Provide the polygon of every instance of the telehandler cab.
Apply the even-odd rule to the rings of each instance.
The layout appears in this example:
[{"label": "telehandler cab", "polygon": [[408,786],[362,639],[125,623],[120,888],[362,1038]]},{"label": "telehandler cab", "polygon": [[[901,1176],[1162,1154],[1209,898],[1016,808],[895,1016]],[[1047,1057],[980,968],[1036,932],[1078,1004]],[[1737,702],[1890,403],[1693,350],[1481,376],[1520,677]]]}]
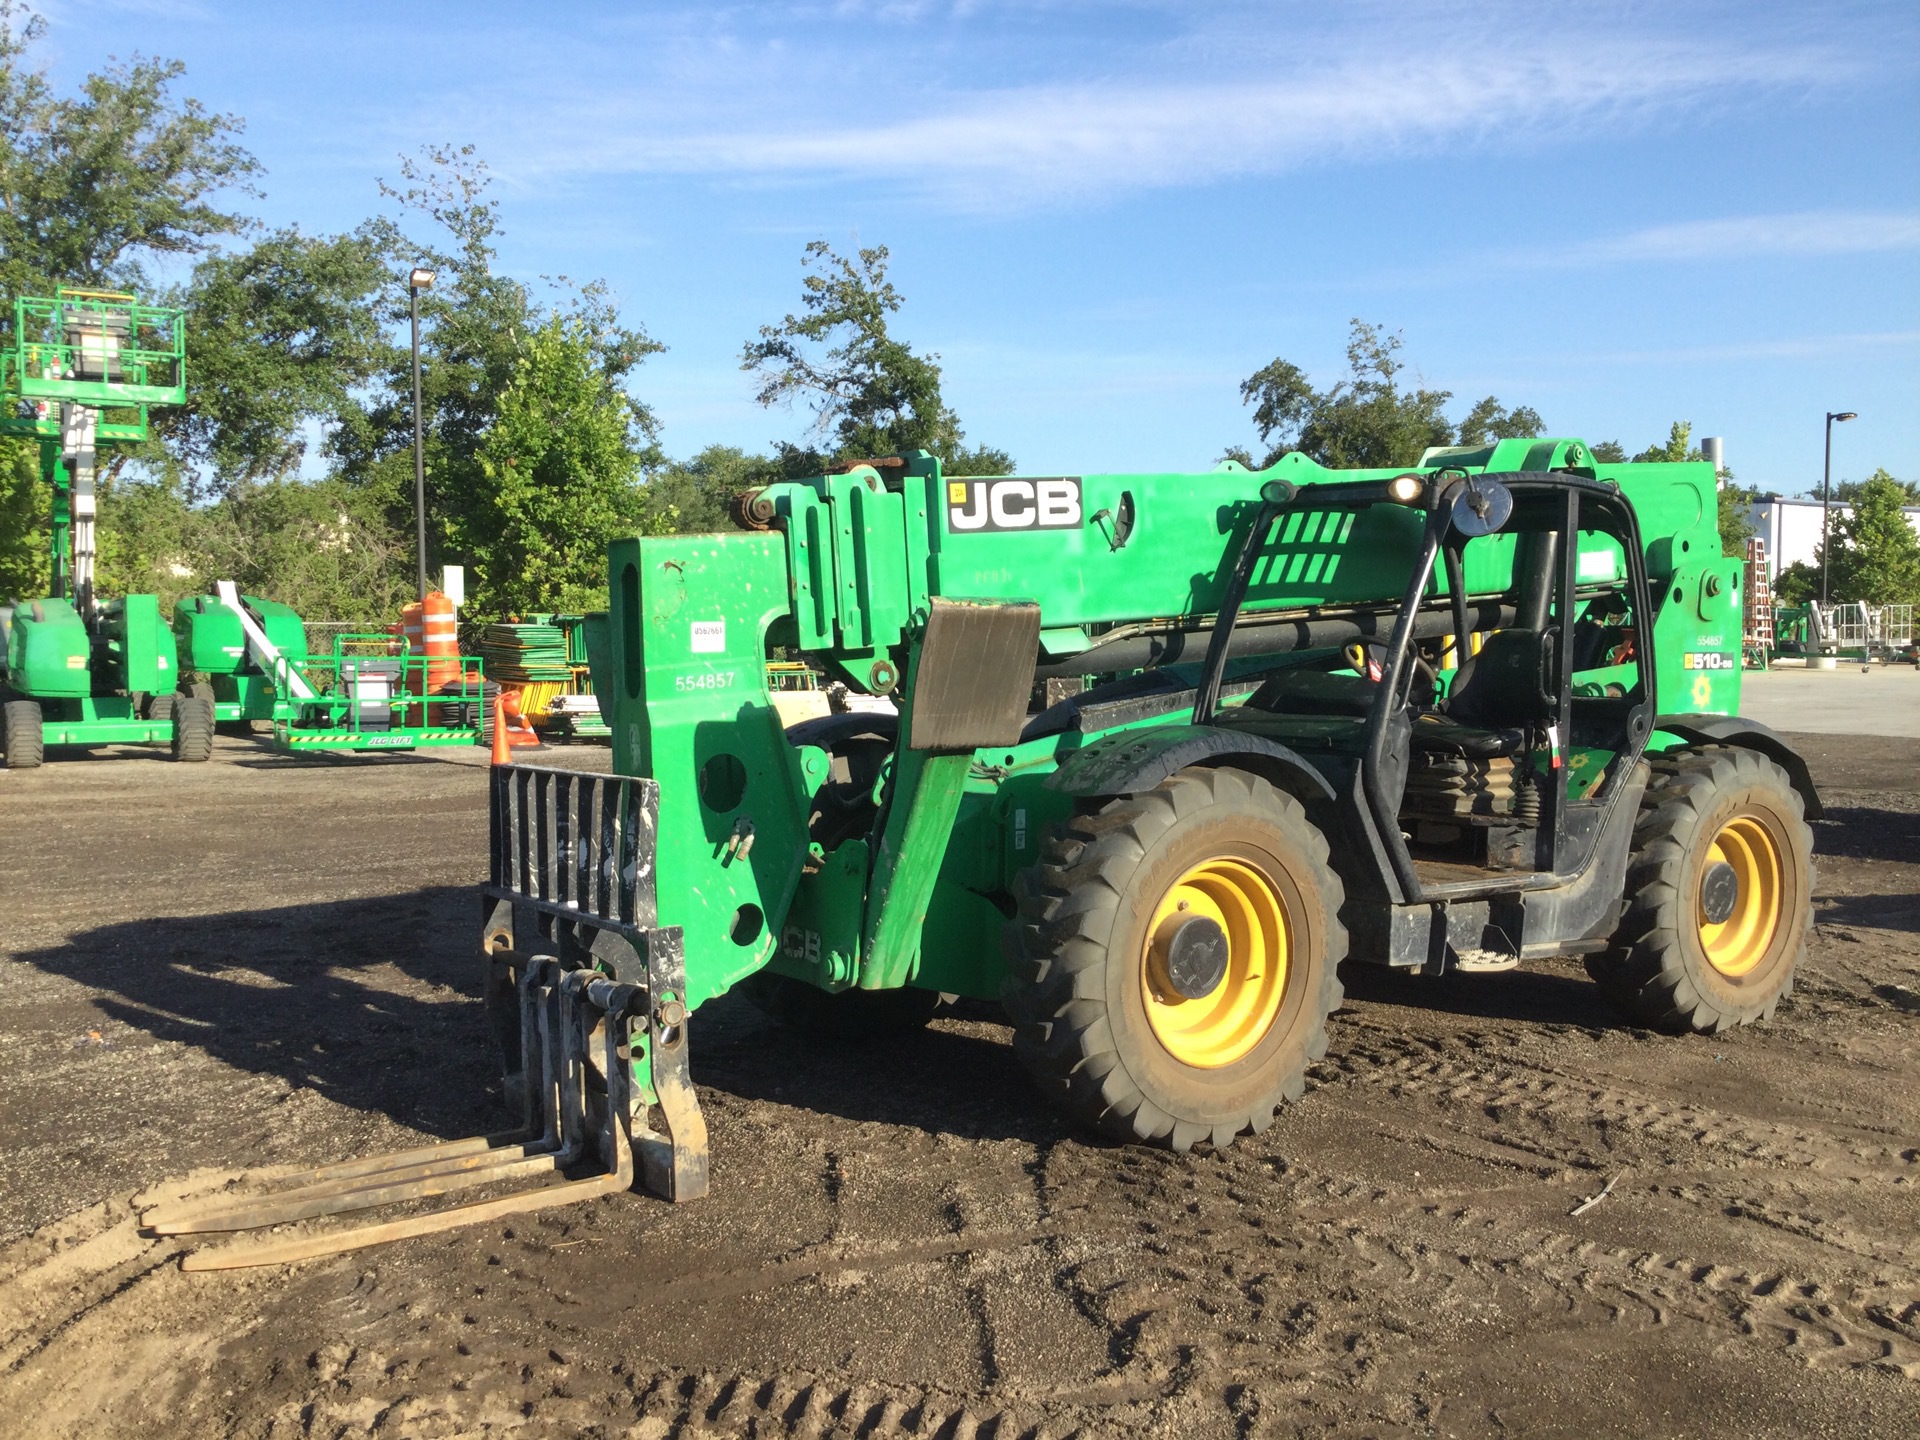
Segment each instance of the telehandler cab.
[{"label": "telehandler cab", "polygon": [[[1812,789],[1804,762],[1767,728],[1739,718],[1741,565],[1721,555],[1710,464],[1598,464],[1579,440],[1528,440],[1430,453],[1412,470],[1328,472],[1297,453],[1256,474],[946,478],[930,455],[892,457],[741,497],[738,534],[628,539],[610,547],[610,611],[591,633],[594,680],[614,736],[613,776],[502,766],[493,771],[491,865],[482,905],[487,997],[525,1115],[522,1131],[363,1161],[148,1213],[156,1232],[235,1230],[392,1203],[540,1172],[564,1183],[369,1227],[195,1253],[192,1269],[302,1258],[644,1183],[676,1201],[704,1194],[708,1149],[687,1063],[692,1012],[738,984],[779,1019],[843,1035],[923,1024],[947,994],[1003,1000],[1017,1053],[1055,1104],[1099,1133],[1183,1149],[1264,1129],[1325,1050],[1343,959],[1421,972],[1502,971],[1533,957],[1582,954],[1602,996],[1640,1024],[1710,1032],[1768,1017],[1788,990],[1810,918]],[[763,678],[773,651],[797,655],[856,690],[897,700],[897,714],[845,713],[782,728]]]}]

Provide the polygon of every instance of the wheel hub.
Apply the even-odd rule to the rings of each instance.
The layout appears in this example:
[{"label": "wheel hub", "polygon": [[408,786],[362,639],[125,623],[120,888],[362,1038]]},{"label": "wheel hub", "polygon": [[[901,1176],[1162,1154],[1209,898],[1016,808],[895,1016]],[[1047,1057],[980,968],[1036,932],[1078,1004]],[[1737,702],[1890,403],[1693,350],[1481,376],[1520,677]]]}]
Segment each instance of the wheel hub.
[{"label": "wheel hub", "polygon": [[1697,898],[1697,923],[1700,942],[1709,963],[1723,975],[1736,980],[1756,970],[1767,956],[1782,920],[1786,884],[1781,852],[1766,824],[1756,815],[1741,814],[1728,821],[1712,838],[1701,869]]},{"label": "wheel hub", "polygon": [[1269,1033],[1280,1014],[1290,971],[1292,943],[1291,924],[1276,884],[1256,866],[1233,856],[1219,856],[1190,867],[1162,894],[1149,921],[1141,960],[1142,996],[1150,1029],[1169,1054],[1186,1065],[1207,1069],[1229,1065],[1251,1053]]},{"label": "wheel hub", "polygon": [[1706,923],[1713,925],[1723,925],[1732,915],[1739,898],[1739,877],[1733,866],[1723,861],[1714,861],[1703,875],[1701,886],[1701,910]]},{"label": "wheel hub", "polygon": [[1216,921],[1203,915],[1189,914],[1175,922],[1166,941],[1164,953],[1165,978],[1170,988],[1186,999],[1200,999],[1210,994],[1219,986],[1227,971],[1229,948],[1227,934]]}]

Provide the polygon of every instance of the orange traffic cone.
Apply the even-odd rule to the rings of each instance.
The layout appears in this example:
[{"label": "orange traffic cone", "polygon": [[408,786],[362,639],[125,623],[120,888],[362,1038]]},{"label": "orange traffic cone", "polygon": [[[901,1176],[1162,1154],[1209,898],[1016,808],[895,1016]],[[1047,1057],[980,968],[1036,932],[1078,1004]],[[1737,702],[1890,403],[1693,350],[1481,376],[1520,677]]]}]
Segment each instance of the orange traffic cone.
[{"label": "orange traffic cone", "polygon": [[494,701],[493,725],[491,751],[491,765],[511,764],[511,748],[506,725],[504,692],[497,692]]},{"label": "orange traffic cone", "polygon": [[507,723],[507,743],[511,748],[530,747],[538,748],[542,743],[540,737],[522,710],[521,703],[522,692],[517,688],[503,688],[501,695],[503,710]]}]

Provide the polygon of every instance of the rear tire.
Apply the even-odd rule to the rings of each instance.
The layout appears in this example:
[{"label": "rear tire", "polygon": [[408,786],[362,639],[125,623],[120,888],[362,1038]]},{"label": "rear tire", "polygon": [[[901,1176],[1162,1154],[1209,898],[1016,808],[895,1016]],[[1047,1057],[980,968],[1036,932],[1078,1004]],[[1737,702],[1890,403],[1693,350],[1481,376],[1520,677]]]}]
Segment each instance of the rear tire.
[{"label": "rear tire", "polygon": [[911,987],[889,990],[827,992],[811,984],[780,974],[761,971],[741,982],[742,993],[765,1015],[783,1026],[814,1037],[841,1043],[857,1043],[905,1034],[924,1027],[932,1019],[942,1001],[939,993]]},{"label": "rear tire", "polygon": [[[1328,845],[1296,799],[1239,770],[1192,768],[1139,795],[1115,799],[1048,836],[1041,864],[1021,875],[1019,914],[1007,929],[1010,970],[1002,995],[1015,1027],[1014,1048],[1049,1097],[1075,1118],[1106,1135],[1185,1151],[1203,1138],[1223,1149],[1242,1133],[1265,1130],[1279,1106],[1303,1094],[1306,1069],[1327,1050],[1326,1020],[1343,997],[1336,970],[1347,949],[1342,884],[1328,862]],[[1198,918],[1213,924],[1214,966],[1174,977],[1174,937]]]},{"label": "rear tire", "polygon": [[173,711],[173,728],[171,740],[171,754],[176,761],[205,762],[211,757],[215,724],[213,701],[198,695],[185,695],[177,698]]},{"label": "rear tire", "polygon": [[153,694],[147,703],[145,714],[150,721],[167,721],[171,720],[175,703],[179,697],[171,692]]},{"label": "rear tire", "polygon": [[41,767],[44,759],[44,732],[42,712],[37,701],[5,701],[3,715],[4,733],[0,740],[4,744],[6,768],[22,770]]},{"label": "rear tire", "polygon": [[[1608,951],[1588,958],[1587,968],[1607,998],[1631,1020],[1664,1031],[1715,1033],[1771,1017],[1790,989],[1811,920],[1812,840],[1800,798],[1783,769],[1755,751],[1716,747],[1655,758],[1655,776],[1642,802],[1627,879],[1627,908]],[[1707,908],[1711,902],[1726,911],[1716,924]]]}]

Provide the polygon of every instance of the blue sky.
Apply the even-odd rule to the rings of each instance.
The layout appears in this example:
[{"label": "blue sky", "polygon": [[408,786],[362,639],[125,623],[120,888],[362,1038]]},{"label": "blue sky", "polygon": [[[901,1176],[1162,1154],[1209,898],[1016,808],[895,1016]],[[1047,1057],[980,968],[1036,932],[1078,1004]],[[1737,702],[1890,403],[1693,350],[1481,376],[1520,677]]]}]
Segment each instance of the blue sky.
[{"label": "blue sky", "polygon": [[1206,468],[1226,446],[1254,440],[1237,384],[1278,354],[1336,380],[1351,316],[1397,328],[1424,382],[1455,392],[1454,415],[1486,393],[1539,409],[1553,433],[1649,444],[1677,417],[1724,438],[1739,479],[1793,494],[1819,482],[1824,411],[1861,413],[1835,433],[1835,478],[1887,468],[1920,479],[1920,5],[1880,4],[1132,3],[546,4],[245,4],[40,0],[51,29],[41,55],[64,89],[114,54],[177,56],[189,66],[182,92],[247,120],[246,142],[267,166],[260,217],[317,230],[347,229],[381,205],[374,181],[423,144],[473,142],[493,167],[505,222],[501,261],[515,273],[608,279],[626,315],[670,347],[642,369],[634,390],[657,411],[670,453],[798,436],[806,415],[757,409],[737,356],[757,327],[797,307],[803,243],[887,244],[906,305],[896,333],[943,357],[948,395],[973,440],[1008,448],[1026,472]]}]

